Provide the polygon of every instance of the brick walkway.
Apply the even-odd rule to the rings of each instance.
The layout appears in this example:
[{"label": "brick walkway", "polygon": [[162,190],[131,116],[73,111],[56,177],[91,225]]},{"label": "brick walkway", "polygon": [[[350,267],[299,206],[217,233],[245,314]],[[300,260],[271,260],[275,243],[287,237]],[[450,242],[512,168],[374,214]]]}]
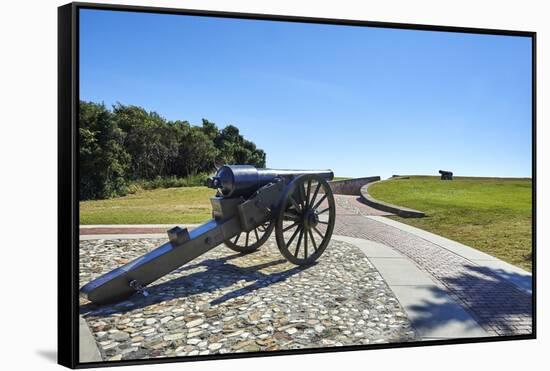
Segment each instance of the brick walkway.
[{"label": "brick walkway", "polygon": [[[364,215],[381,215],[380,212],[360,203],[356,197],[335,195],[337,206],[337,218],[334,233],[347,236],[372,240],[391,247],[412,260],[423,270],[436,279],[440,290],[444,290],[465,307],[485,330],[492,335],[509,335],[530,334],[532,330],[532,296],[506,281],[487,268],[476,264],[437,245],[405,231],[364,217]],[[435,311],[446,310],[437,304],[426,302],[424,307],[417,309],[426,313],[427,316]]]},{"label": "brick walkway", "polygon": [[336,203],[338,207],[338,215],[356,215],[359,213],[363,215],[376,216],[383,216],[396,215],[391,213],[383,211],[378,210],[361,202],[359,196],[345,195],[334,195]]}]

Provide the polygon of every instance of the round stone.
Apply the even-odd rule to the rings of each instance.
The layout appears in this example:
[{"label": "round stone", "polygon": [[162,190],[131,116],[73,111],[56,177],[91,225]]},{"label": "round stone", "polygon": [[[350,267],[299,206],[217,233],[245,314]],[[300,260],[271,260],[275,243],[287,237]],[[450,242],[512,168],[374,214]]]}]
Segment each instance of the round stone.
[{"label": "round stone", "polygon": [[[417,338],[403,309],[372,264],[357,247],[340,241],[332,240],[318,263],[301,271],[282,259],[272,236],[263,247],[253,254],[237,255],[223,246],[212,249],[184,267],[161,278],[148,297],[135,297],[123,304],[104,306],[87,314],[85,319],[95,337],[105,361],[112,358],[128,359],[165,357],[312,348],[331,346],[411,341]],[[163,243],[161,239],[136,239],[132,240],[80,240],[82,284],[118,266],[117,259],[133,260]]]}]

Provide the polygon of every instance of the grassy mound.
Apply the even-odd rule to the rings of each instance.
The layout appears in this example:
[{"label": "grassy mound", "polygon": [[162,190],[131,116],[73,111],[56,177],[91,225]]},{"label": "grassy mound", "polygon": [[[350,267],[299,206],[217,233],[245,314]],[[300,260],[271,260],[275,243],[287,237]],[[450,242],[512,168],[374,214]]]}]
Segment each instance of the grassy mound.
[{"label": "grassy mound", "polygon": [[469,245],[524,269],[531,270],[532,238],[532,180],[524,178],[491,178],[455,177],[453,181],[440,181],[439,177],[413,176],[408,179],[394,179],[372,185],[368,192],[377,199],[423,211],[428,215],[424,218],[407,219],[398,217],[391,217],[400,221]]},{"label": "grassy mound", "polygon": [[165,188],[150,190],[139,190],[135,193],[127,196],[103,200],[80,201],[80,224],[142,224],[201,223],[211,218],[211,210],[210,197],[214,196],[215,191],[206,187],[181,187],[177,188]]}]

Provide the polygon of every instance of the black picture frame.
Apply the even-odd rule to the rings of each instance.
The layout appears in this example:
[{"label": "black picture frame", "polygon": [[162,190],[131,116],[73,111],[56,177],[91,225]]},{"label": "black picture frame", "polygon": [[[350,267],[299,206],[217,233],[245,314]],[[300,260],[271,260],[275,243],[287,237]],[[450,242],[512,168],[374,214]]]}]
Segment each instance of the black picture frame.
[{"label": "black picture frame", "polygon": [[[536,186],[537,182],[536,161],[536,32],[509,30],[398,23],[371,21],[262,14],[135,6],[76,2],[58,7],[58,363],[69,368],[81,368],[210,360],[234,358],[275,356],[282,355],[365,350],[372,349],[409,347],[534,339],[537,331],[536,244]],[[257,20],[361,26],[384,28],[514,36],[530,37],[532,44],[532,220],[532,263],[533,291],[532,298],[533,330],[531,334],[523,335],[444,340],[390,344],[375,344],[301,350],[283,350],[267,352],[210,355],[101,362],[80,363],[78,357],[79,351],[78,284],[79,206],[78,200],[79,184],[78,152],[79,68],[79,9],[91,9],[179,15],[189,15]]]}]

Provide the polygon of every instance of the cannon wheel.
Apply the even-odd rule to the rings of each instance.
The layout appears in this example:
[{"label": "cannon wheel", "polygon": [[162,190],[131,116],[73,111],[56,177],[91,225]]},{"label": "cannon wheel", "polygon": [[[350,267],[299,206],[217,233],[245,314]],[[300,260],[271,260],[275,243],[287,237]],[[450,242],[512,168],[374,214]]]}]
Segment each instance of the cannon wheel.
[{"label": "cannon wheel", "polygon": [[224,244],[231,249],[237,252],[242,253],[250,253],[256,251],[260,246],[264,244],[271,234],[274,228],[275,223],[270,220],[263,224],[258,225],[256,228],[248,232],[241,232],[236,236],[223,242]]},{"label": "cannon wheel", "polygon": [[335,203],[332,191],[326,180],[316,175],[309,174],[297,177],[288,186],[283,196],[276,221],[275,231],[278,247],[284,257],[292,263],[298,265],[309,265],[316,261],[322,254],[330,241],[333,232],[335,221]]}]

